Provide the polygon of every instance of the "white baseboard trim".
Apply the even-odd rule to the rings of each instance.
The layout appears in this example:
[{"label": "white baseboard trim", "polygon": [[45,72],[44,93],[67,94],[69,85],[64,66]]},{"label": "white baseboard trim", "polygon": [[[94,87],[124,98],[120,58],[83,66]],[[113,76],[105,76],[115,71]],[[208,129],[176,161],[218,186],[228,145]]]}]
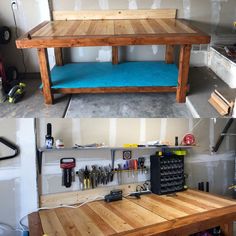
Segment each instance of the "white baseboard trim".
[{"label": "white baseboard trim", "polygon": [[187,107],[190,111],[194,119],[195,118],[200,118],[200,116],[191,102],[187,96],[186,98],[186,105]]}]

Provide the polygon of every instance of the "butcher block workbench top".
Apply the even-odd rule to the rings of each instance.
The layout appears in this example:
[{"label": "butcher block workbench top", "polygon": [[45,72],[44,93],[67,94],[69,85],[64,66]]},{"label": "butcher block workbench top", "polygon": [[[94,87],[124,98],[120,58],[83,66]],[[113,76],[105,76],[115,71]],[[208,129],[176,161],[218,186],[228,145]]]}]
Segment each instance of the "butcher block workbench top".
[{"label": "butcher block workbench top", "polygon": [[233,235],[232,228],[233,221],[236,220],[236,201],[230,200],[206,193],[193,190],[187,190],[187,191],[168,196],[160,196],[152,194],[143,196],[139,199],[135,199],[127,198],[117,202],[107,203],[103,201],[97,201],[86,204],[77,209],[61,208],[49,210],[45,210],[29,215],[29,219],[30,235],[41,236],[44,234],[51,236],[55,235],[60,236],[72,235],[76,236],[83,235],[131,235],[188,235],[221,225],[224,235]]},{"label": "butcher block workbench top", "polygon": [[165,44],[206,44],[210,42],[210,37],[206,34],[195,28],[186,21],[178,19],[132,19],[130,20],[125,19],[121,20],[82,20],[58,21],[44,22],[17,40],[16,43],[18,48],[31,48],[64,47],[89,46],[113,46],[136,45]]}]

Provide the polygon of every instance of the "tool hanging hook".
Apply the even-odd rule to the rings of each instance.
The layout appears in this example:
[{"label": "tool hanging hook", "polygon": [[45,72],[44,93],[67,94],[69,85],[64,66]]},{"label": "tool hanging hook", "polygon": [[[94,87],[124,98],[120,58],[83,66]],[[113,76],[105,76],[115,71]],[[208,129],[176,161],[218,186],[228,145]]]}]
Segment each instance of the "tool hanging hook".
[{"label": "tool hanging hook", "polygon": [[0,138],[0,143],[2,143],[6,146],[13,150],[14,152],[14,154],[9,156],[1,157],[0,156],[0,161],[6,160],[9,159],[16,157],[19,153],[20,152],[18,147],[7,140],[5,138],[1,137]]}]

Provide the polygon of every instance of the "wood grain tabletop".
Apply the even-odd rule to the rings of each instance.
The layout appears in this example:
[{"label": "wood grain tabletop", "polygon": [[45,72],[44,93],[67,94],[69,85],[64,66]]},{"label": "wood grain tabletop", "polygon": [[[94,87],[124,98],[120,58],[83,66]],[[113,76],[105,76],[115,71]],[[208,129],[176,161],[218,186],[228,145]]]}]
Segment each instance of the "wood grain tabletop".
[{"label": "wood grain tabletop", "polygon": [[143,196],[139,199],[132,199],[128,198],[118,202],[106,203],[103,201],[97,201],[86,204],[77,209],[61,208],[41,211],[33,214],[29,217],[31,224],[31,233],[35,230],[43,232],[49,236],[57,235],[61,236],[72,235],[152,235],[173,235],[173,229],[177,235],[185,235],[209,228],[218,224],[226,223],[236,219],[236,201],[230,200],[206,193],[193,190],[188,190],[184,192],[180,192],[175,195],[165,196],[160,196],[152,194]]},{"label": "wood grain tabletop", "polygon": [[46,22],[39,25],[17,40],[16,43],[18,48],[60,47],[87,46],[96,46],[100,45],[105,46],[114,46],[135,45],[140,44],[142,45],[154,43],[159,44],[192,44],[197,43],[202,44],[210,42],[210,37],[193,26],[186,21],[178,19],[125,19],[121,20],[61,20]]},{"label": "wood grain tabletop", "polygon": [[171,33],[180,34],[197,34],[197,32],[189,26],[186,25],[179,20],[173,19],[137,19],[135,20],[81,20],[59,21],[55,21],[49,22],[36,32],[32,34],[32,38],[39,37],[69,37],[73,36],[77,37],[83,35],[89,36],[102,35],[114,36],[117,35],[129,35],[144,34],[142,35],[159,34]]}]

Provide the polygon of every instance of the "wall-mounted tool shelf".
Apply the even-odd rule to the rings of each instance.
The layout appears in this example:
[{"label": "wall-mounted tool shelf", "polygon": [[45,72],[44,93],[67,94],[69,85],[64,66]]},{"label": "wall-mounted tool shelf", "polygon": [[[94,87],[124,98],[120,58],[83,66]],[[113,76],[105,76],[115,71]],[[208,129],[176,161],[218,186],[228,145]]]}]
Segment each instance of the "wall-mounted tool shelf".
[{"label": "wall-mounted tool shelf", "polygon": [[96,151],[107,150],[111,152],[111,156],[112,168],[114,168],[115,156],[116,151],[120,151],[129,150],[133,151],[134,150],[164,150],[162,149],[183,150],[190,149],[194,146],[149,146],[147,147],[131,147],[127,148],[121,147],[87,147],[79,148],[75,147],[71,148],[67,148],[59,149],[55,148],[51,149],[41,148],[38,149],[38,156],[37,154],[38,160],[38,168],[39,174],[41,174],[42,164],[42,156],[44,152],[47,153],[61,152],[70,151]]}]

